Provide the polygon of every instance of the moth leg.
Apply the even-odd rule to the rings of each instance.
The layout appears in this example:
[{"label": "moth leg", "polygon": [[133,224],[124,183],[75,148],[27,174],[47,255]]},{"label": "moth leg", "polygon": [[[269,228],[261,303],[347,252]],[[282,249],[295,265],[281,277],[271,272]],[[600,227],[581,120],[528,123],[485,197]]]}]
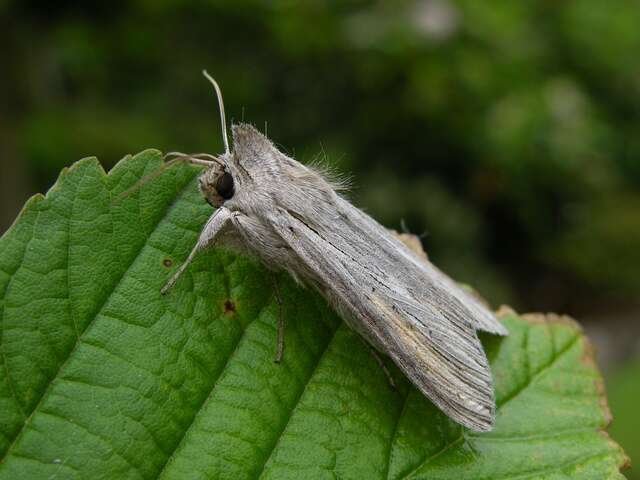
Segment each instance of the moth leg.
[{"label": "moth leg", "polygon": [[221,207],[209,218],[196,244],[193,248],[186,260],[161,289],[161,294],[164,295],[173,287],[195,257],[198,252],[214,243],[217,235],[225,226],[231,217],[231,213],[227,208]]},{"label": "moth leg", "polygon": [[378,353],[376,349],[369,345],[368,346],[372,355],[375,359],[386,376],[390,386],[395,390],[397,389],[395,382],[390,372],[379,353]]},{"label": "moth leg", "polygon": [[277,277],[272,272],[271,277],[273,282],[274,290],[274,294],[276,301],[278,305],[278,316],[277,339],[277,348],[276,355],[274,359],[274,363],[280,363],[283,357],[284,347],[284,328],[285,326],[283,312],[283,304],[281,296]]}]

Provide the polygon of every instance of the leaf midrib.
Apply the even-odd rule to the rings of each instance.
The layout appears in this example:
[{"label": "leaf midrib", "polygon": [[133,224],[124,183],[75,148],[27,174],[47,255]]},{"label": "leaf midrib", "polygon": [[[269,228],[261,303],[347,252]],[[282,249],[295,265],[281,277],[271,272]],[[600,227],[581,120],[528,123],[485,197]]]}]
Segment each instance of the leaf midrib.
[{"label": "leaf midrib", "polygon": [[296,399],[291,409],[287,420],[278,434],[269,452],[265,457],[260,471],[256,477],[258,480],[262,477],[268,464],[274,453],[277,449],[290,423],[304,396],[307,389],[318,369],[323,359],[329,350],[342,324],[340,322],[335,328],[331,336],[323,350],[319,356],[312,372],[311,372],[305,385]]},{"label": "leaf midrib", "polygon": [[[203,408],[208,402],[216,389],[217,384],[223,376],[231,361],[237,353],[238,350],[247,331],[248,325],[243,327],[242,322],[238,322],[242,329],[242,331],[235,344],[232,351],[227,358],[218,375],[212,383],[208,393],[195,411],[191,420],[188,425],[184,428],[179,440],[176,443],[171,453],[167,457],[165,461],[160,468],[156,476],[159,480],[164,474],[168,465],[170,465],[183,444],[185,439],[190,431]],[[225,267],[223,270],[225,273],[225,288],[229,291],[229,284]],[[265,309],[271,305],[268,300],[258,314],[258,318]]]},{"label": "leaf midrib", "polygon": [[[581,335],[576,334],[572,339],[568,341],[566,345],[556,352],[553,359],[540,367],[540,369],[530,376],[528,380],[522,385],[517,388],[504,399],[497,406],[496,410],[499,411],[506,405],[516,398],[525,390],[541,375],[547,371],[563,356],[570,351],[579,340]],[[525,355],[528,357],[528,352],[525,351]]]}]

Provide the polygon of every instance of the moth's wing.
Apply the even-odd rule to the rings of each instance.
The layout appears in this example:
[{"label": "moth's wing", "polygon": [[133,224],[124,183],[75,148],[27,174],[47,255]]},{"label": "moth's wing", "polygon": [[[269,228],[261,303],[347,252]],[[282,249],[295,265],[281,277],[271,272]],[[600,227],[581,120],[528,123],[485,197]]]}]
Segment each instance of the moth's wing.
[{"label": "moth's wing", "polygon": [[[278,204],[301,213],[301,218],[311,219],[328,235],[344,242],[345,232],[330,225],[321,225],[321,219],[330,219],[337,212],[339,216],[337,220],[355,240],[347,242],[354,247],[351,253],[365,261],[374,254],[383,270],[383,275],[400,274],[396,278],[419,303],[431,303],[434,308],[453,313],[458,318],[463,319],[478,329],[506,336],[507,331],[487,308],[470,293],[465,291],[431,264],[422,262],[410,250],[370,217],[340,197],[329,191],[334,185],[322,179],[320,175],[279,152],[267,137],[248,124],[232,125],[234,155],[229,159],[234,165],[254,179],[254,185],[273,185],[285,179],[293,179],[294,185],[286,182],[280,186],[280,195],[277,190],[268,193],[278,195]],[[396,265],[402,265],[403,270],[399,271]]]},{"label": "moth's wing", "polygon": [[[386,275],[368,259],[360,255],[358,251],[368,251],[368,247],[362,243],[368,241],[355,230],[351,238],[342,238],[347,234],[333,235],[322,226],[280,207],[273,222],[274,229],[295,253],[308,276],[350,320],[356,328],[375,344],[384,346],[384,350],[419,389],[448,415],[461,424],[476,431],[487,431],[493,427],[495,408],[491,375],[487,360],[474,328],[469,322],[458,320],[426,303],[416,301],[395,275]],[[369,243],[378,243],[380,239],[369,239]]]},{"label": "moth's wing", "polygon": [[[431,263],[418,258],[407,246],[369,216],[339,196],[336,201],[341,220],[346,226],[346,231],[352,231],[349,238],[354,238],[356,242],[350,242],[353,246],[351,254],[365,261],[368,256],[374,255],[378,264],[382,265],[386,275],[394,275],[397,282],[405,286],[410,295],[421,303],[428,303],[435,309],[445,312],[450,312],[458,319],[466,321],[477,329],[499,335],[507,335],[508,331],[482,302],[471,293],[465,290]],[[344,237],[337,229],[337,235]],[[396,267],[402,264],[402,268]]]}]

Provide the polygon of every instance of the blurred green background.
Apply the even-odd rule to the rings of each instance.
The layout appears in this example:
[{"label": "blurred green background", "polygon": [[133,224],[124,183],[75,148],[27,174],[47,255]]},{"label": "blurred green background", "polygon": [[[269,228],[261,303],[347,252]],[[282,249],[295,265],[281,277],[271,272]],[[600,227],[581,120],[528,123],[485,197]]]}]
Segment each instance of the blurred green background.
[{"label": "blurred green background", "polygon": [[49,189],[61,168],[85,156],[96,155],[107,169],[126,154],[150,147],[166,150],[221,152],[221,140],[215,96],[199,72],[206,67],[222,84],[229,120],[253,122],[287,152],[304,162],[320,159],[353,177],[352,199],[388,227],[424,233],[423,242],[432,259],[455,278],[473,285],[495,306],[508,302],[520,311],[556,311],[578,317],[596,343],[609,386],[614,417],[613,433],[640,464],[640,321],[640,1],[634,0],[524,1],[425,0],[384,2],[354,1],[244,1],[149,0],[98,2],[0,1],[0,34],[2,57],[0,117],[0,233],[8,228],[28,195]]}]

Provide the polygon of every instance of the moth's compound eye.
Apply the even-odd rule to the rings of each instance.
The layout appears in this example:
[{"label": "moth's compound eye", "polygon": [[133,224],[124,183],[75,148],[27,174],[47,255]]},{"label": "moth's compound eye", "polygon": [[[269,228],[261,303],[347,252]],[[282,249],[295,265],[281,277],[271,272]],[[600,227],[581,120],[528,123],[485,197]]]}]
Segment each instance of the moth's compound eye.
[{"label": "moth's compound eye", "polygon": [[218,180],[216,184],[216,190],[219,195],[225,200],[229,199],[233,196],[234,192],[234,182],[233,178],[231,174],[226,171]]}]

